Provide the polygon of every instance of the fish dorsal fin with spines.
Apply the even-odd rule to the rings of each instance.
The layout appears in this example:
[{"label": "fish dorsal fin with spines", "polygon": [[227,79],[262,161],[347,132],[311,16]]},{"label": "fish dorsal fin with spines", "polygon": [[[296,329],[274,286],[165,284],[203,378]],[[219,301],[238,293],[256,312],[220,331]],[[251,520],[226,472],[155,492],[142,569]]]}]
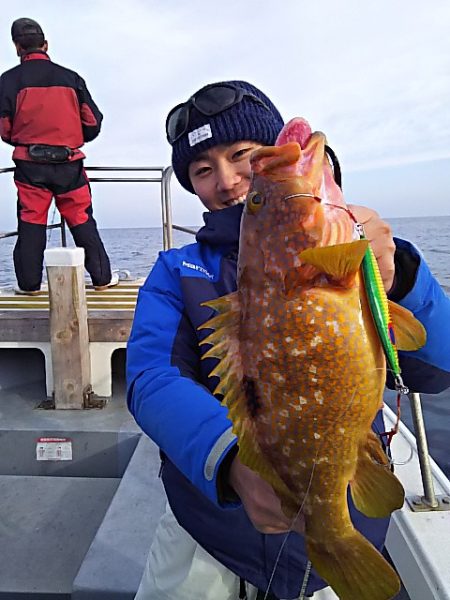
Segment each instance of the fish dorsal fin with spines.
[{"label": "fish dorsal fin with spines", "polygon": [[228,415],[232,423],[233,432],[238,438],[240,461],[255,471],[268,482],[283,501],[283,506],[288,513],[294,514],[298,508],[295,498],[262,454],[257,442],[257,438],[254,425],[247,409],[247,399],[243,382],[243,371],[240,352],[239,341],[240,305],[238,291],[219,298],[201,303],[219,313],[200,326],[199,330],[210,329],[214,330],[199,345],[212,344],[202,358],[215,358],[219,359],[217,366],[210,372],[210,377],[217,376],[220,380],[213,393],[223,395],[222,404],[228,408]]},{"label": "fish dorsal fin with spines", "polygon": [[395,336],[395,343],[398,350],[409,351],[414,351],[424,346],[426,342],[426,330],[420,321],[414,316],[412,312],[396,303],[389,300],[388,303],[389,307],[389,311],[394,328]]}]

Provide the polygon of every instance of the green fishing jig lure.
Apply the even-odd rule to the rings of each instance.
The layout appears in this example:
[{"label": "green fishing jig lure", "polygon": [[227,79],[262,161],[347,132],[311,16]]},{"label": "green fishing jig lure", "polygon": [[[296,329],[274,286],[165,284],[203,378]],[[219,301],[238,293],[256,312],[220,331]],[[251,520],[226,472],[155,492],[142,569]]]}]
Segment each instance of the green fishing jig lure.
[{"label": "green fishing jig lure", "polygon": [[[362,267],[363,280],[371,312],[379,338],[385,354],[389,370],[393,373],[396,391],[402,394],[408,394],[409,390],[402,380],[397,348],[396,347],[394,330],[389,310],[388,300],[385,292],[378,265],[372,249],[369,245],[364,256],[361,267]],[[362,225],[356,222],[356,228],[360,239],[366,239]]]}]

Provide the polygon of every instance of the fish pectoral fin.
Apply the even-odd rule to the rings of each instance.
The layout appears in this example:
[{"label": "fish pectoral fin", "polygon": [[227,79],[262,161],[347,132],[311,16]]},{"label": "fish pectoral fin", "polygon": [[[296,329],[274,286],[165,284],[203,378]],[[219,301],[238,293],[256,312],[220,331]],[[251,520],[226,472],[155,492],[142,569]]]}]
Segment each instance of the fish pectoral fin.
[{"label": "fish pectoral fin", "polygon": [[427,336],[425,328],[419,320],[415,318],[412,312],[396,303],[388,300],[391,319],[394,327],[395,343],[398,350],[409,351],[417,350],[425,345]]},{"label": "fish pectoral fin", "polygon": [[391,470],[388,459],[382,448],[380,441],[374,432],[370,431],[366,443],[360,445],[356,471],[353,479],[350,483],[350,487],[352,498],[357,509],[365,515],[374,518],[381,518],[388,517],[393,511],[402,507],[404,502],[404,491],[403,486]]},{"label": "fish pectoral fin", "polygon": [[341,600],[388,600],[394,598],[399,592],[401,587],[399,579],[395,571],[373,545],[352,527],[352,528],[343,535],[335,539],[329,537],[322,543],[313,540],[306,536],[306,544],[308,556],[313,566],[322,578],[330,585]]},{"label": "fish pectoral fin", "polygon": [[321,247],[309,248],[301,252],[299,256],[302,262],[316,267],[320,271],[330,276],[337,281],[345,281],[355,276],[360,267],[369,243],[368,240],[363,239],[347,243]]}]

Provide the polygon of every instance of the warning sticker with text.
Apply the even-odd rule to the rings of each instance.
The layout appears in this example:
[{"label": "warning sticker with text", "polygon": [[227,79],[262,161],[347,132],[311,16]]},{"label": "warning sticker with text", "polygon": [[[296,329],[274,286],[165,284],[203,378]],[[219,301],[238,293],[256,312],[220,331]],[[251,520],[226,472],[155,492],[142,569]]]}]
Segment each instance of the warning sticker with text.
[{"label": "warning sticker with text", "polygon": [[41,461],[55,461],[72,460],[72,441],[70,438],[42,437],[37,440],[36,451],[36,460]]}]

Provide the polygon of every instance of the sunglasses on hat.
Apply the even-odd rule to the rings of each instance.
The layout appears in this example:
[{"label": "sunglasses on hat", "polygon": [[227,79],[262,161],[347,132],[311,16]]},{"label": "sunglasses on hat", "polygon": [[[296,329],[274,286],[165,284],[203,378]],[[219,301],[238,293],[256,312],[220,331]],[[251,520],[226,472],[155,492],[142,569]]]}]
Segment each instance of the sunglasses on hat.
[{"label": "sunglasses on hat", "polygon": [[255,95],[242,89],[229,84],[212,84],[203,88],[196,94],[190,97],[187,101],[176,106],[169,112],[166,121],[166,135],[169,142],[172,145],[185,134],[189,127],[191,107],[194,107],[197,111],[206,116],[214,116],[240,103],[245,98],[249,98],[269,111],[271,110],[262,100]]}]

